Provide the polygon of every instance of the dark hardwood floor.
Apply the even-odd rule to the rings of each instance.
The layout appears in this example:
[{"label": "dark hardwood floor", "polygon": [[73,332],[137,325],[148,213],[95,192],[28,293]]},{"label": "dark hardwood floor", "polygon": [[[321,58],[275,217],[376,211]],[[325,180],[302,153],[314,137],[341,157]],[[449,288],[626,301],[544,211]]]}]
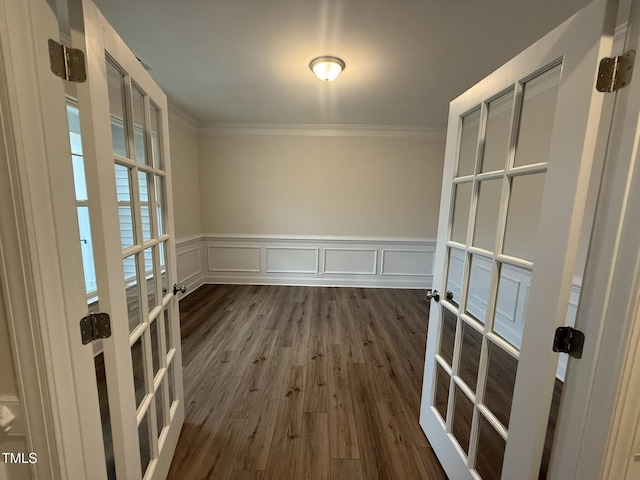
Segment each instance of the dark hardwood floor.
[{"label": "dark hardwood floor", "polygon": [[446,477],[418,424],[428,313],[428,306],[421,291],[372,289],[263,286],[203,286],[180,303],[181,314],[186,418],[168,478],[179,480],[204,479],[293,479],[369,480],[380,479],[442,479]]}]

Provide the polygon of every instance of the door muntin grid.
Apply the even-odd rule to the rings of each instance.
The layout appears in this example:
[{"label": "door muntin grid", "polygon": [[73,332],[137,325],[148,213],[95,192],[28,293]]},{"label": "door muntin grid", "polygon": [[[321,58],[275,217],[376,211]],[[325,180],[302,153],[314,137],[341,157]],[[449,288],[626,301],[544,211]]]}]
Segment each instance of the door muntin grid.
[{"label": "door muntin grid", "polygon": [[[535,184],[538,189],[543,188],[547,166],[548,147],[531,142],[529,132],[520,132],[521,124],[531,129],[536,117],[544,119],[545,141],[550,141],[562,63],[555,62],[486,100],[460,117],[458,160],[461,164],[454,169],[461,174],[453,179],[448,241],[444,275],[446,290],[452,291],[453,299],[442,298],[435,370],[448,376],[450,389],[444,394],[442,384],[432,386],[432,406],[438,393],[440,405],[438,412],[443,427],[456,439],[458,451],[469,467],[478,474],[493,475],[485,461],[487,454],[479,444],[480,437],[493,437],[508,441],[508,422],[521,344],[493,326],[503,313],[501,309],[511,297],[505,285],[510,276],[502,274],[508,270],[530,276],[534,268],[533,241],[526,248],[521,248],[523,241],[518,236],[518,224],[528,197],[518,185]],[[496,356],[501,357],[502,363],[510,365],[506,390],[509,396],[502,409],[496,402],[495,381],[498,376]],[[481,343],[476,373],[462,358],[462,347],[470,342],[469,331],[475,336],[474,356],[478,356],[477,342]],[[530,227],[525,233],[530,237],[537,234],[537,212],[533,212],[524,224]],[[499,106],[502,124],[497,128],[491,128],[491,106]],[[489,142],[491,149],[486,149],[492,131],[508,141],[507,148],[497,149],[498,141]],[[477,137],[472,173],[469,166],[470,148],[468,139]],[[453,354],[441,355],[445,332],[448,344],[454,338]],[[492,185],[490,203],[481,196],[487,185]],[[492,156],[489,168],[483,169],[484,155],[490,150]],[[444,325],[444,314],[456,324],[455,330]],[[550,113],[539,105],[538,97],[553,107]],[[466,412],[464,421],[456,421],[456,411]],[[539,209],[542,193],[538,192],[534,207]],[[509,125],[504,125],[504,111],[510,115]],[[482,279],[477,274],[480,263],[484,271]],[[503,152],[504,159],[496,159],[496,152]],[[447,401],[446,413],[442,411],[443,398]],[[469,418],[469,404],[473,404],[473,415]],[[460,219],[467,220],[466,228],[460,225]],[[490,452],[494,455],[505,455],[503,447],[501,452]],[[528,148],[524,154],[519,149],[519,145]],[[460,192],[470,192],[471,196],[460,196]],[[465,406],[456,405],[457,397]],[[532,113],[532,104],[539,110]],[[464,208],[468,203],[469,212],[465,213]],[[469,434],[466,426],[471,421]]]},{"label": "door muntin grid", "polygon": [[109,92],[116,185],[124,183],[120,177],[126,176],[126,194],[117,193],[121,230],[125,296],[137,299],[129,312],[130,334],[129,338],[133,364],[133,374],[142,471],[143,477],[159,456],[174,411],[172,407],[176,398],[171,389],[175,382],[173,364],[176,343],[173,338],[170,313],[173,296],[168,287],[167,248],[171,240],[166,230],[166,187],[161,135],[161,110],[149,96],[107,52],[106,64],[110,86]]}]

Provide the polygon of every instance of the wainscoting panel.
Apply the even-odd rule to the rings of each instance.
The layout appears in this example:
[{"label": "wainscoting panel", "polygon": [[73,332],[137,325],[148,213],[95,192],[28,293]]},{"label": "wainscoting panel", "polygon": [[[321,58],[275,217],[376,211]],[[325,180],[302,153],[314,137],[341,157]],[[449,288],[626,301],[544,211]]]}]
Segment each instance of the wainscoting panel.
[{"label": "wainscoting panel", "polygon": [[[431,239],[355,237],[338,237],[229,235],[204,234],[196,241],[192,238],[184,242],[178,241],[178,268],[180,281],[201,279],[201,283],[261,284],[376,287],[387,288],[411,288],[422,289],[431,288],[435,241]],[[200,258],[198,271],[197,253]],[[195,243],[200,243],[197,252]]]},{"label": "wainscoting panel", "polygon": [[331,274],[362,275],[376,275],[377,269],[377,249],[337,248],[324,248],[324,274]]},{"label": "wainscoting panel", "polygon": [[259,246],[221,245],[207,245],[208,272],[229,272],[260,273],[261,260],[261,250]]},{"label": "wainscoting panel", "polygon": [[315,247],[265,247],[266,255],[266,273],[282,273],[305,274],[317,274],[319,271],[318,259],[319,261],[319,248]]},{"label": "wainscoting panel", "polygon": [[409,276],[425,276],[432,275],[433,269],[433,251],[398,249],[382,249],[382,264],[381,271],[382,275]]},{"label": "wainscoting panel", "polygon": [[178,283],[187,285],[187,290],[185,294],[180,294],[183,298],[201,286],[204,282],[202,244],[200,235],[178,239],[176,243],[177,271]]}]

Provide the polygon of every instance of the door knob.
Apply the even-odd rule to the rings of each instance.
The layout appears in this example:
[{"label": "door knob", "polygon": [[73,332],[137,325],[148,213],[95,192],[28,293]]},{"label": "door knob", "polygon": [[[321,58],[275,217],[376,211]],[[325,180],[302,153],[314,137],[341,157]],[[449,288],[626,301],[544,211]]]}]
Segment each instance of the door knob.
[{"label": "door knob", "polygon": [[430,301],[433,299],[434,300],[437,302],[439,302],[440,298],[439,292],[436,290],[427,290],[426,297],[427,300]]},{"label": "door knob", "polygon": [[187,288],[185,284],[184,283],[179,285],[177,284],[174,285],[173,290],[174,295],[177,295],[178,292],[183,293],[185,293]]}]

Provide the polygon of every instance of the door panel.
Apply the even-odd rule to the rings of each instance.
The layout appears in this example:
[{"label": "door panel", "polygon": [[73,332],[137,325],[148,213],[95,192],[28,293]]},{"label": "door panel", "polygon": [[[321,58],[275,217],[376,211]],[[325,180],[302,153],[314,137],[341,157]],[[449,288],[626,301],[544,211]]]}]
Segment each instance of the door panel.
[{"label": "door panel", "polygon": [[616,2],[597,0],[452,103],[450,111],[433,288],[443,291],[439,304],[432,299],[420,422],[450,478],[538,478],[558,358],[551,350],[554,329],[565,320],[585,199],[603,97],[594,90],[598,59],[611,49],[611,39],[602,34],[612,33]]},{"label": "door panel", "polygon": [[107,470],[119,478],[161,479],[166,477],[184,418],[181,357],[177,298],[170,286],[176,284],[175,249],[172,213],[171,180],[166,97],[90,0],[82,0],[72,5],[71,16],[74,26],[72,40],[87,52],[88,81],[77,88],[87,163],[87,180],[92,218],[101,309],[112,316],[112,336],[104,341],[104,373],[106,377],[113,449],[113,464]]}]

